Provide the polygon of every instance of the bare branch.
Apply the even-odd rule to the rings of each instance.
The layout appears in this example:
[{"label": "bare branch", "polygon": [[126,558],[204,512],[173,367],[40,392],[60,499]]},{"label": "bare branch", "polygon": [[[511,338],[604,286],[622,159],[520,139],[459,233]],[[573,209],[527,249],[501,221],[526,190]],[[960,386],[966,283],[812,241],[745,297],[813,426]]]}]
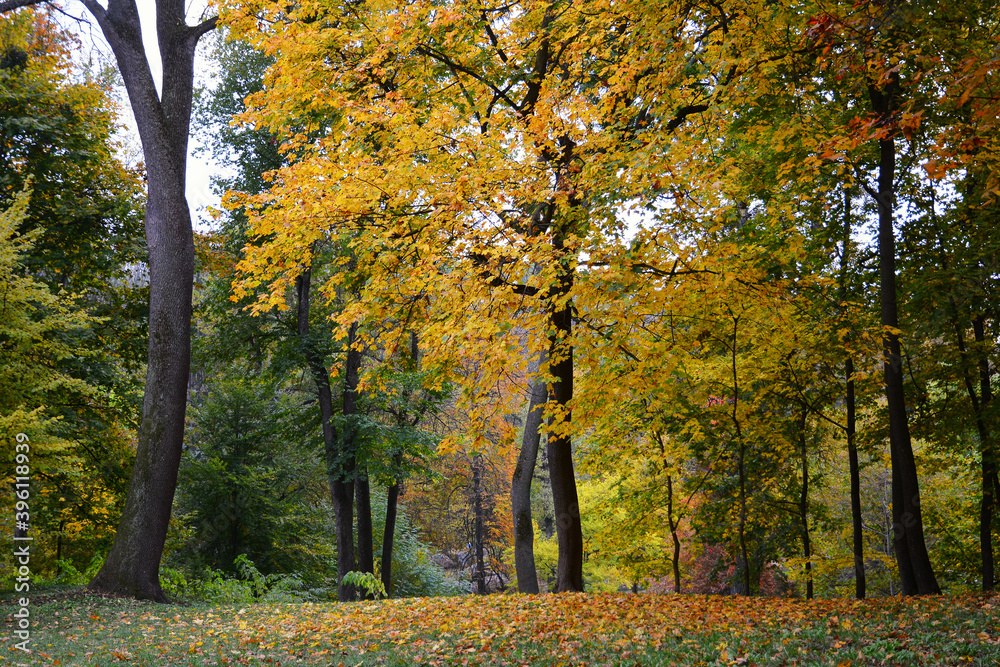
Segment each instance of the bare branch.
[{"label": "bare branch", "polygon": [[193,39],[197,41],[200,37],[216,28],[218,20],[217,16],[202,21],[199,25],[191,27],[192,32],[190,34]]},{"label": "bare branch", "polygon": [[0,3],[0,13],[4,13],[27,7],[43,4],[48,4],[50,0],[2,0]]}]

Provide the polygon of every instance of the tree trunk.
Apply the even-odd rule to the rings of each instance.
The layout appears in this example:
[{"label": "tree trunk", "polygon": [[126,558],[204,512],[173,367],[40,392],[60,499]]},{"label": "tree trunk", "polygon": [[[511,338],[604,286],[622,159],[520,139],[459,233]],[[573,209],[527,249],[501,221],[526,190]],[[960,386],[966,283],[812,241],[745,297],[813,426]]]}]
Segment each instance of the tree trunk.
[{"label": "tree trunk", "polygon": [[856,586],[856,598],[860,600],[866,598],[866,577],[863,538],[864,538],[860,491],[860,473],[858,452],[856,442],[856,407],[853,358],[848,357],[845,363],[846,389],[846,394],[845,398],[847,413],[846,433],[850,472],[854,563]]},{"label": "tree trunk", "polygon": [[[568,296],[573,284],[573,269],[567,265],[568,259],[564,257],[558,285],[550,296],[548,306],[551,331],[549,350],[550,373],[555,378],[548,392],[554,400],[558,414],[550,419],[550,433],[547,446],[558,546],[558,556],[556,580],[556,592],[583,592],[582,564],[583,560],[583,548],[582,529],[572,456],[572,444],[567,428],[571,420],[570,402],[573,396],[574,370],[572,336],[572,306]],[[557,235],[554,244],[557,250],[564,250],[561,236]]]},{"label": "tree trunk", "polygon": [[[383,535],[381,562],[381,579],[387,598],[392,596],[392,552],[394,544],[394,536],[398,506],[398,501],[401,485],[403,454],[400,450],[394,455],[393,460],[397,476],[387,491],[386,508],[386,516]],[[418,338],[416,332],[410,331],[410,351],[409,370],[418,371],[420,367]],[[405,417],[400,415],[397,423],[401,426],[416,426],[420,420],[420,416],[416,417],[412,423]]]},{"label": "tree trunk", "polygon": [[332,393],[328,371],[322,357],[309,332],[310,290],[311,273],[307,270],[299,277],[297,285],[298,299],[298,331],[309,368],[317,389],[317,396],[321,414],[325,458],[335,518],[338,565],[338,598],[342,601],[352,600],[356,596],[353,587],[342,583],[345,576],[354,569],[353,504],[353,486],[349,481],[353,472],[353,465],[345,464],[341,459],[340,437],[334,429]]},{"label": "tree trunk", "polygon": [[356,470],[355,491],[355,498],[357,510],[357,549],[358,571],[374,574],[374,550],[370,487],[366,469],[359,466]]},{"label": "tree trunk", "polygon": [[808,520],[808,493],[809,487],[808,454],[806,428],[807,422],[807,406],[803,405],[798,425],[798,434],[800,442],[801,486],[799,505],[799,511],[802,533],[803,551],[805,562],[806,586],[806,600],[813,600],[813,585],[811,561],[811,547]]},{"label": "tree trunk", "polygon": [[667,483],[667,518],[673,545],[672,566],[674,581],[674,593],[681,593],[681,578],[679,564],[681,546],[678,533],[680,518],[674,519],[674,497],[672,477],[666,455],[665,445],[663,441],[662,433],[658,430],[654,430],[653,435],[659,448]]},{"label": "tree trunk", "polygon": [[672,477],[668,473],[667,480],[668,522],[671,533],[673,545],[672,562],[672,566],[674,581],[674,592],[678,595],[681,591],[681,578],[679,564],[681,546],[678,533],[679,519],[674,521],[673,502],[673,494]]},{"label": "tree trunk", "polygon": [[[514,559],[519,593],[538,594],[539,590],[533,548],[533,529],[530,492],[538,453],[542,423],[543,406],[547,400],[547,383],[537,379],[532,386],[519,456],[512,477],[511,497],[514,531]],[[544,363],[544,355],[537,362],[533,362],[529,368],[529,373],[536,373]]]},{"label": "tree trunk", "polygon": [[[357,428],[352,419],[358,414],[358,387],[362,357],[360,350],[354,349],[357,339],[358,323],[353,323],[349,330],[346,342],[345,383],[342,398],[342,415],[345,419],[344,426],[341,430],[338,450],[338,454],[343,461],[340,471],[344,497],[342,504],[346,508],[344,517],[347,543],[353,541],[352,503],[355,485],[357,481]],[[370,493],[369,498],[366,504],[367,518],[367,557],[370,570],[373,568],[372,563]],[[364,510],[359,509],[359,543],[361,529],[360,524],[365,521],[360,515]],[[356,593],[348,589],[346,593],[352,600]],[[350,564],[352,570],[355,566],[352,554]],[[338,529],[338,549],[341,536]],[[348,566],[346,560],[339,565]]]},{"label": "tree trunk", "polygon": [[473,458],[472,464],[474,505],[474,542],[475,568],[473,575],[477,593],[484,596],[487,592],[484,553],[484,543],[485,537],[482,480],[482,454],[476,454]]},{"label": "tree trunk", "polygon": [[[980,401],[976,407],[977,421],[980,436],[981,458],[982,494],[980,512],[980,535],[982,570],[982,588],[984,592],[993,590],[995,577],[992,538],[993,511],[997,501],[997,474],[996,451],[991,433],[986,422],[985,412],[993,397],[990,379],[989,357],[981,351],[978,364],[980,383]],[[973,329],[976,342],[980,345],[984,345],[986,341],[983,314],[977,314],[973,321]]]},{"label": "tree trunk", "polygon": [[392,553],[400,487],[400,483],[397,479],[387,490],[386,515],[383,536],[381,562],[381,580],[387,597],[392,597]]},{"label": "tree trunk", "polygon": [[190,358],[190,333],[194,254],[192,226],[185,194],[186,157],[192,98],[194,53],[199,37],[215,27],[215,18],[194,27],[186,25],[182,0],[158,0],[156,26],[163,71],[162,96],[158,96],[142,42],[138,10],[133,0],[109,0],[106,10],[94,0],[84,0],[113,50],[131,103],[141,141],[147,174],[146,236],[149,253],[150,298],[148,360],[143,406],[133,473],[114,543],[100,571],[89,586],[90,590],[166,602],[159,580],[159,568],[175,491],[183,439]]},{"label": "tree trunk", "polygon": [[737,567],[741,571],[742,583],[742,594],[751,595],[751,580],[750,565],[746,540],[747,507],[745,462],[746,452],[746,444],[742,434],[741,424],[738,417],[739,389],[737,366],[737,333],[739,317],[733,315],[733,332],[731,342],[731,370],[733,382],[733,393],[731,417],[733,423],[738,446],[739,513],[738,530],[738,538],[740,549],[740,562]]},{"label": "tree trunk", "polygon": [[[884,379],[889,421],[891,462],[892,466],[894,547],[904,595],[936,594],[940,592],[928,555],[924,538],[918,475],[909,432],[905,403],[897,311],[894,223],[893,205],[895,201],[894,182],[896,162],[895,139],[891,137],[879,140],[878,191],[872,193],[878,205],[878,249],[880,284],[881,322],[883,329]],[[895,96],[899,89],[898,79],[894,78],[881,88],[870,84],[869,91],[873,111],[889,123],[896,108]]]},{"label": "tree trunk", "polygon": [[[851,489],[850,494],[852,517],[853,549],[855,578],[855,594],[857,599],[866,599],[866,576],[864,554],[864,538],[860,491],[860,469],[856,438],[856,405],[854,371],[854,362],[849,350],[845,350],[847,353],[845,361],[845,384],[846,422],[845,431],[849,461],[849,469]],[[849,187],[844,194],[844,216],[843,251],[841,262],[839,302],[844,309],[847,301],[847,279],[853,243],[851,239],[852,221],[852,213],[851,209],[852,193]]]}]

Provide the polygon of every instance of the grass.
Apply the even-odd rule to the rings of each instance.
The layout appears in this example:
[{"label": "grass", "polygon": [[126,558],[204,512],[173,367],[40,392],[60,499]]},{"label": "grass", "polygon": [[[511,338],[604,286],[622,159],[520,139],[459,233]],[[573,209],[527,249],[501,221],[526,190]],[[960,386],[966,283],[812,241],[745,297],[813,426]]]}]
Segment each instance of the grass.
[{"label": "grass", "polygon": [[200,604],[161,605],[68,592],[44,595],[33,592],[31,655],[12,648],[13,599],[5,598],[7,612],[0,650],[0,665],[101,665],[346,665],[691,665],[1000,665],[1000,595],[901,599],[814,601],[730,597],[603,594],[429,598],[375,602],[274,604],[215,606]]}]

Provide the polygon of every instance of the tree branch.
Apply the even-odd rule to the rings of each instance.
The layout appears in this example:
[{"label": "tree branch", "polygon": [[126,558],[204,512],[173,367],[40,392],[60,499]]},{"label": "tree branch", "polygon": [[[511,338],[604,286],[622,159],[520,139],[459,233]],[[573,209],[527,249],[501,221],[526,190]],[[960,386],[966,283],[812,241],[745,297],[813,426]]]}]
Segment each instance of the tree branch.
[{"label": "tree branch", "polygon": [[48,4],[50,0],[4,0],[0,2],[0,14],[27,7],[43,4]]},{"label": "tree branch", "polygon": [[446,55],[427,45],[422,45],[417,47],[417,52],[434,59],[449,67],[454,73],[461,72],[466,74],[487,87],[492,91],[497,98],[501,99],[505,102],[513,109],[518,110],[519,108],[517,104],[507,96],[506,92],[502,90],[471,69],[463,65],[452,60]]},{"label": "tree branch", "polygon": [[674,118],[669,121],[666,126],[668,131],[672,132],[685,122],[686,118],[691,115],[701,113],[709,109],[709,104],[695,104],[682,107],[676,111]]},{"label": "tree branch", "polygon": [[212,17],[203,21],[199,24],[191,27],[190,37],[196,41],[205,34],[216,28],[218,20],[218,16]]}]

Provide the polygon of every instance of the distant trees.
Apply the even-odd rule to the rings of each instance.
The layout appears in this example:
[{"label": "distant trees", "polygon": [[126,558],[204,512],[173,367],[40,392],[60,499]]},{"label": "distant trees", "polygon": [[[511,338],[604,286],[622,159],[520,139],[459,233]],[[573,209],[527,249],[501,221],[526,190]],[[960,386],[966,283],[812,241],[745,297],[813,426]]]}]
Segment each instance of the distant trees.
[{"label": "distant trees", "polygon": [[[264,243],[244,262],[244,289],[266,280],[272,286],[257,307],[273,305],[319,237],[339,238],[370,271],[340,324],[388,317],[418,331],[429,361],[453,372],[467,406],[481,412],[491,383],[545,351],[548,361],[534,374],[549,387],[544,417],[560,547],[559,590],[581,589],[583,552],[571,443],[574,438],[616,446],[601,436],[624,405],[642,406],[639,422],[649,448],[658,432],[691,453],[673,469],[700,501],[691,511],[705,538],[726,542],[739,571],[738,591],[752,592],[771,543],[781,554],[800,549],[807,581],[814,569],[812,532],[823,514],[810,498],[823,478],[816,464],[836,432],[850,451],[857,593],[864,595],[857,392],[883,354],[898,566],[905,594],[938,590],[925,545],[914,447],[907,432],[905,349],[906,304],[901,304],[897,276],[899,204],[929,213],[925,163],[936,178],[977,159],[957,148],[956,131],[980,138],[981,127],[957,124],[949,109],[975,100],[977,120],[996,107],[990,56],[979,46],[990,27],[959,43],[961,52],[931,54],[924,37],[951,34],[952,26],[924,7],[864,4],[841,8],[733,3],[591,5],[575,3],[427,7],[384,3],[292,9],[245,1],[223,11],[225,20],[276,58],[273,74],[245,117],[284,132],[287,163],[268,193],[255,199],[252,226]],[[966,352],[970,412],[984,417],[993,365]],[[880,275],[882,353],[872,348],[866,310],[874,308],[854,272]],[[994,507],[989,429],[982,418],[983,508]],[[860,226],[878,220],[876,256],[854,248]],[[987,342],[985,321],[971,313],[958,338]],[[626,232],[623,210],[643,210],[644,220]],[[991,530],[986,527],[981,547],[987,582]],[[951,92],[943,99],[929,94],[932,79]],[[476,373],[462,375],[460,359],[476,361]],[[861,409],[872,415],[874,397],[866,392]]]},{"label": "distant trees", "polygon": [[[0,16],[0,192],[5,212],[3,278],[4,333],[0,337],[5,375],[0,416],[11,443],[18,432],[28,433],[34,446],[33,497],[37,508],[32,517],[39,572],[60,573],[64,562],[85,571],[95,554],[108,548],[127,488],[133,454],[131,430],[136,424],[146,326],[143,316],[147,289],[130,272],[146,257],[141,238],[142,185],[139,170],[122,165],[115,153],[114,126],[118,123],[107,85],[96,73],[76,67],[70,59],[73,39],[45,12],[21,12]],[[3,455],[14,456],[13,444]]]},{"label": "distant trees", "polygon": [[[622,575],[636,590],[644,579],[666,577],[677,592],[689,586],[752,594],[799,583],[806,596],[827,594],[852,579],[856,596],[887,592],[933,594],[942,585],[993,588],[998,499],[996,383],[997,117],[996,7],[968,6],[972,27],[957,27],[943,8],[894,3],[810,4],[735,2],[362,3],[282,6],[255,0],[222,3],[231,40],[221,45],[224,75],[204,101],[212,151],[234,163],[219,234],[193,240],[185,210],[177,208],[194,44],[215,22],[184,27],[179,4],[162,0],[159,33],[168,64],[162,96],[156,95],[130,27],[138,24],[134,3],[113,0],[106,10],[86,1],[114,45],[140,121],[149,175],[150,367],[134,487],[119,540],[97,584],[159,599],[152,557],[126,558],[141,536],[165,526],[187,378],[185,286],[197,260],[204,267],[206,292],[198,314],[198,373],[245,366],[247,385],[204,389],[215,401],[249,391],[247,403],[267,404],[291,389],[308,393],[337,527],[338,582],[350,571],[378,572],[375,500],[386,489],[381,573],[391,589],[395,517],[407,514],[437,543],[473,552],[476,587],[515,561],[519,587],[533,591],[538,563],[555,564],[551,588],[571,592]],[[128,229],[113,229],[48,190],[28,218],[63,215],[124,242],[89,255],[85,235],[59,237],[25,260],[50,287],[87,284],[116,293],[100,268],[129,258]],[[67,164],[91,154],[75,123],[101,118],[55,112],[24,82],[10,117],[46,119],[8,125],[39,145],[66,146]],[[551,486],[551,526],[531,508],[538,455]],[[101,177],[134,200],[134,176],[99,158]],[[10,148],[5,188],[20,191],[27,154]],[[56,174],[61,164],[36,151],[38,174]],[[160,448],[167,474],[151,475],[150,456]],[[977,565],[971,559],[959,534],[978,537]],[[22,56],[12,50],[0,74],[19,71]],[[536,522],[551,533],[532,555]],[[252,381],[285,377],[257,394]],[[96,272],[76,268],[81,257],[94,257]],[[251,514],[281,514],[281,504]]]}]

